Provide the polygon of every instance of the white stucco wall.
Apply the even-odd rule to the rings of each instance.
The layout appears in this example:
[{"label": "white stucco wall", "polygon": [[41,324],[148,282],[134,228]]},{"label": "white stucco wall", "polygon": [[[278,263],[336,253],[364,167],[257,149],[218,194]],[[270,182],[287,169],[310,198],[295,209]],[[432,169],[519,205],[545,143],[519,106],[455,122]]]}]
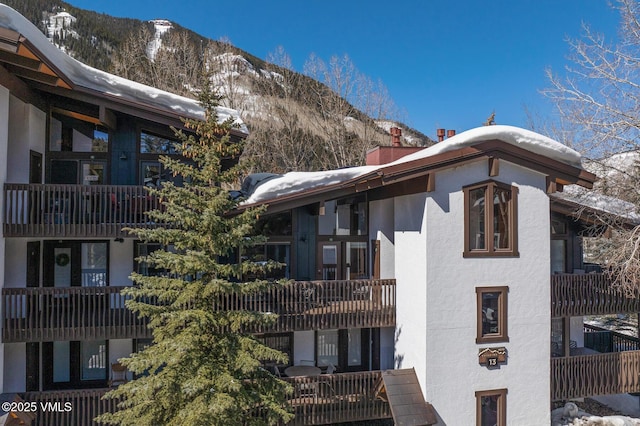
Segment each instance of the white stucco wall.
[{"label": "white stucco wall", "polygon": [[421,378],[426,375],[426,362],[427,340],[425,335],[428,307],[426,303],[427,285],[426,219],[425,214],[426,194],[417,194],[395,198],[394,204],[395,254],[396,287],[396,339],[395,368],[415,368]]},{"label": "white stucco wall", "polygon": [[30,150],[36,151],[44,155],[45,144],[46,140],[46,114],[34,106],[23,102],[15,97],[10,97],[10,121],[8,155],[11,160],[8,165],[7,176],[7,181],[13,183],[28,183],[29,177]]},{"label": "white stucco wall", "polygon": [[[437,173],[436,192],[402,197],[396,200],[395,216],[396,274],[398,290],[397,325],[398,340],[396,357],[403,360],[399,367],[415,368],[427,400],[432,403],[446,424],[473,424],[475,420],[475,391],[507,388],[507,424],[526,424],[534,417],[539,424],[549,424],[549,342],[550,314],[548,301],[550,297],[549,246],[549,205],[544,176],[504,161],[500,162],[500,175],[494,180],[518,186],[518,245],[520,256],[516,258],[463,258],[464,229],[463,186],[488,180],[487,163],[483,161]],[[508,286],[508,322],[509,342],[494,344],[476,344],[476,287]],[[498,369],[488,369],[478,364],[478,352],[482,347],[507,347],[509,361]]]},{"label": "white stucco wall", "polygon": [[394,237],[394,203],[393,199],[386,199],[371,202],[369,206],[369,234],[374,239],[380,241],[380,279],[386,279],[395,278],[395,260]]}]

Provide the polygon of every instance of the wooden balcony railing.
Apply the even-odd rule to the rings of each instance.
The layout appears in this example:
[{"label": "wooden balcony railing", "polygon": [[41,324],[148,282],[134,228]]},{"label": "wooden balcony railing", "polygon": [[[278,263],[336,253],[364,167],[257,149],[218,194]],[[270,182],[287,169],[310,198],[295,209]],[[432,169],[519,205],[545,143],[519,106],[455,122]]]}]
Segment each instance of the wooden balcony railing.
[{"label": "wooden balcony railing", "polygon": [[640,392],[640,351],[626,351],[601,354],[551,358],[551,400],[555,401],[601,395],[616,394],[634,392]]},{"label": "wooden balcony railing", "polygon": [[157,198],[149,196],[143,186],[95,185],[14,184],[4,184],[4,203],[3,220],[5,237],[74,237],[78,236],[93,237],[126,237],[131,235],[121,231],[124,226],[146,227],[157,226],[146,219],[144,212],[159,207]]},{"label": "wooden balcony railing", "polygon": [[[390,406],[385,402],[376,398],[375,387],[381,376],[381,371],[363,372],[326,375],[314,377],[300,377],[284,379],[293,385],[293,394],[288,397],[296,418],[287,425],[311,425],[334,424],[340,422],[373,420],[391,418]],[[93,389],[91,390],[79,390],[36,392],[28,392],[23,395],[24,401],[40,403],[57,403],[58,410],[38,410],[33,426],[72,425],[98,425],[92,420],[98,415],[108,411],[112,412],[117,409],[116,401],[100,399],[109,389]],[[65,411],[65,403],[70,403],[71,411]]]},{"label": "wooden balcony railing", "polygon": [[389,404],[376,397],[376,386],[381,379],[381,371],[371,371],[306,377],[284,378],[291,383],[294,390],[289,400],[296,416],[290,425],[318,425],[357,421],[369,421],[379,419],[392,418]]},{"label": "wooden balcony railing", "polygon": [[[112,399],[106,400],[100,399],[109,389],[89,389],[87,390],[76,390],[33,392],[28,392],[23,394],[24,401],[37,403],[38,410],[32,426],[55,426],[78,425],[86,426],[99,425],[93,419],[102,413],[111,412],[115,412],[117,401]],[[46,409],[42,409],[47,404]]]},{"label": "wooden balcony railing", "polygon": [[[126,298],[119,293],[124,287],[110,286],[106,287],[26,288],[2,288],[2,298],[4,318],[2,334],[3,342],[29,342],[61,340],[111,339],[116,338],[143,338],[152,336],[144,322],[124,306]],[[250,310],[258,312],[272,312],[280,315],[274,326],[247,330],[249,332],[280,332],[345,328],[395,327],[395,280],[359,280],[355,281],[332,281],[292,282],[256,296],[225,296],[214,309],[223,310]]]},{"label": "wooden balcony railing", "polygon": [[123,287],[111,286],[107,287],[75,287],[57,288],[53,287],[35,288],[8,288],[2,289],[4,320],[2,336],[5,343],[68,340],[90,340],[124,338],[143,338],[151,336],[145,322],[137,318],[136,314],[125,307],[125,297],[119,293]]},{"label": "wooden balcony railing", "polygon": [[610,277],[606,274],[562,274],[551,276],[551,317],[564,317],[588,315],[599,315],[617,313],[635,313],[640,311],[640,297],[631,297],[620,289],[612,287]]},{"label": "wooden balcony railing", "polygon": [[271,312],[279,315],[277,322],[273,327],[249,330],[253,332],[278,332],[348,328],[362,328],[395,326],[396,286],[395,280],[353,280],[351,281],[322,281],[294,282],[278,287],[274,286],[270,291],[256,296],[229,296],[224,298],[216,308],[220,310],[247,310],[259,312]]}]

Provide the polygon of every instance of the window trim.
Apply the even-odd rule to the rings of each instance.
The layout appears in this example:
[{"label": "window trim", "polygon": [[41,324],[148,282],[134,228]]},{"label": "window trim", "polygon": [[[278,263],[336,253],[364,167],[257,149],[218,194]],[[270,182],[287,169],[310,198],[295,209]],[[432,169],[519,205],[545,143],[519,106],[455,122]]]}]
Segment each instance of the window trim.
[{"label": "window trim", "polygon": [[[476,257],[519,257],[518,247],[517,204],[518,187],[491,180],[486,181],[463,187],[464,199],[464,246],[463,257],[467,258]],[[486,192],[485,199],[493,199],[493,192],[497,188],[511,192],[511,197],[508,208],[509,218],[509,223],[510,247],[506,249],[495,249],[493,238],[486,238],[487,244],[486,248],[482,249],[470,249],[470,217],[469,213],[470,203],[470,192],[482,188],[486,188]],[[486,235],[494,235],[493,222],[493,209],[485,208],[485,213],[484,222]]]},{"label": "window trim", "polygon": [[482,424],[482,406],[481,402],[483,397],[492,396],[498,396],[497,403],[498,403],[497,412],[496,426],[506,426],[506,408],[507,402],[506,400],[508,391],[505,387],[501,389],[487,390],[475,392],[476,402],[476,425],[481,426]]},{"label": "window trim", "polygon": [[[509,342],[508,331],[508,298],[509,286],[493,286],[491,287],[476,287],[477,322],[477,332],[476,343],[494,343]],[[483,311],[482,307],[483,295],[485,293],[499,293],[498,304],[498,333],[483,334]]]}]

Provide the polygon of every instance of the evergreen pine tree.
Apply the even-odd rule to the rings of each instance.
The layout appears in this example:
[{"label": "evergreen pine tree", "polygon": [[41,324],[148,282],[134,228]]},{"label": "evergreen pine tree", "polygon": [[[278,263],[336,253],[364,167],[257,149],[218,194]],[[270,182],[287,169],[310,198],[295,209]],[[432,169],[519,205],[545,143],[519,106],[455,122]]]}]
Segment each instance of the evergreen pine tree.
[{"label": "evergreen pine tree", "polygon": [[135,285],[123,292],[131,297],[126,306],[148,320],[153,336],[153,345],[120,361],[138,377],[109,392],[105,397],[119,399],[118,411],[100,416],[98,420],[108,424],[131,425],[246,425],[276,424],[294,417],[287,411],[286,396],[291,387],[261,367],[264,360],[286,363],[286,355],[264,345],[246,331],[254,326],[267,325],[275,320],[274,315],[242,310],[225,311],[220,308],[223,300],[261,292],[276,284],[263,280],[241,282],[243,277],[266,267],[246,261],[226,263],[219,260],[265,240],[252,234],[260,210],[246,210],[236,215],[228,215],[238,205],[223,187],[238,181],[242,166],[223,168],[223,160],[241,155],[241,144],[230,140],[231,121],[219,122],[216,110],[220,100],[206,79],[200,100],[206,114],[203,121],[183,120],[188,133],[176,130],[178,152],[182,153],[183,159],[164,157],[160,161],[175,175],[183,178],[181,187],[167,181],[161,188],[150,189],[150,195],[161,199],[161,208],[148,213],[150,220],[169,225],[152,229],[130,229],[141,241],[160,243],[165,249],[156,251],[138,260],[152,267],[166,272],[157,276],[131,275]]}]

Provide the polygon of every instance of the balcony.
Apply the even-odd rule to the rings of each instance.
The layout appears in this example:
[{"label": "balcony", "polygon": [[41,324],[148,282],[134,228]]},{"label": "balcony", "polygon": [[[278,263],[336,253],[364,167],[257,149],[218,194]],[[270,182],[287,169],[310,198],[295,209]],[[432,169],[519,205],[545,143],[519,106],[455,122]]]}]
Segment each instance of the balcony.
[{"label": "balcony", "polygon": [[281,332],[346,328],[370,328],[395,326],[396,286],[395,280],[352,280],[350,281],[320,281],[294,282],[278,287],[274,286],[269,292],[248,296],[240,296],[231,295],[223,298],[215,308],[220,311],[229,310],[248,310],[258,312],[271,312],[279,315],[277,322],[272,327],[249,330],[253,332]]},{"label": "balcony", "polygon": [[600,315],[618,313],[635,313],[640,311],[640,296],[628,294],[617,288],[612,287],[610,277],[606,274],[593,274],[560,274],[551,276],[551,316],[554,318],[589,315]]},{"label": "balcony", "polygon": [[555,401],[602,395],[636,392],[640,392],[640,351],[633,351],[551,358],[551,400]]},{"label": "balcony", "polygon": [[[1,290],[4,316],[2,336],[4,343],[64,340],[82,340],[151,337],[150,333],[143,321],[125,307],[125,296],[119,294],[124,287],[73,287],[5,288]],[[215,310],[250,310],[258,312],[270,312],[280,314],[274,326],[247,330],[249,332],[282,332],[344,328],[395,327],[395,280],[358,280],[354,281],[330,281],[292,282],[282,286],[275,286],[268,292],[250,296],[231,295],[223,297]]]},{"label": "balcony", "polygon": [[139,338],[152,337],[146,326],[146,322],[137,318],[136,314],[125,307],[125,297],[119,293],[124,287],[112,287],[76,287],[56,288],[52,287],[36,288],[8,288],[2,289],[4,320],[2,337],[4,343],[24,342],[79,340],[95,340],[121,338]]},{"label": "balcony", "polygon": [[149,196],[143,186],[99,185],[8,184],[4,184],[4,198],[5,202],[3,214],[4,237],[131,237],[128,233],[122,231],[122,227],[129,226],[140,228],[156,226],[148,221],[144,213],[159,206],[157,198]]},{"label": "balcony", "polygon": [[[381,371],[372,371],[316,376],[318,377],[300,377],[283,379],[292,384],[293,392],[289,397],[289,402],[297,417],[288,425],[318,425],[352,421],[364,421],[391,418],[390,406],[385,402],[376,398],[375,387],[381,377]],[[84,390],[29,392],[22,395],[25,401],[41,403],[52,402],[64,407],[66,402],[70,402],[72,410],[68,412],[62,411],[45,411],[39,410],[34,425],[88,425],[97,424],[91,420],[101,413],[117,409],[115,401],[100,399],[108,389],[97,389],[93,390]],[[308,389],[314,389],[312,394]]]}]

